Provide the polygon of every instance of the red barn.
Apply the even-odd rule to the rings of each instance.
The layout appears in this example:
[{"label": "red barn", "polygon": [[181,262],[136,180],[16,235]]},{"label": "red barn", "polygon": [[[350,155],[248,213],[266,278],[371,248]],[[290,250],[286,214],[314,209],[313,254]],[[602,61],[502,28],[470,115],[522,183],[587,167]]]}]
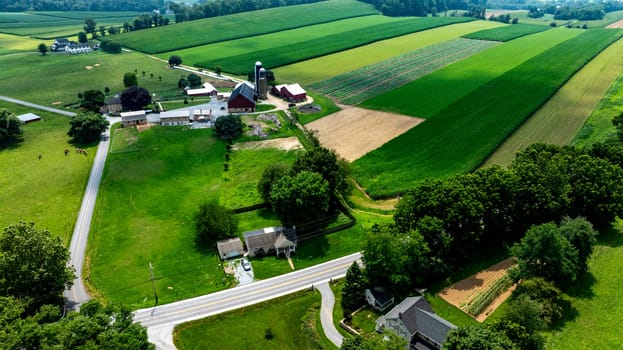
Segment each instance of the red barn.
[{"label": "red barn", "polygon": [[255,89],[247,83],[240,83],[232,92],[228,101],[228,112],[254,112],[256,105],[256,98]]},{"label": "red barn", "polygon": [[297,83],[294,84],[286,84],[274,86],[271,92],[276,95],[292,102],[299,102],[307,100],[306,91]]}]

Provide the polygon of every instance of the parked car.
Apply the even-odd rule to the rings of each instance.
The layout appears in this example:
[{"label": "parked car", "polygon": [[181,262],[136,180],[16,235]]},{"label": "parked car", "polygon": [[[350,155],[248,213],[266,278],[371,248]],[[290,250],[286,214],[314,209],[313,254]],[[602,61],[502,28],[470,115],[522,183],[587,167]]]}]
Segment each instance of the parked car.
[{"label": "parked car", "polygon": [[244,258],[241,260],[241,264],[242,266],[245,271],[250,271],[251,269],[251,265],[249,261],[245,258]]}]

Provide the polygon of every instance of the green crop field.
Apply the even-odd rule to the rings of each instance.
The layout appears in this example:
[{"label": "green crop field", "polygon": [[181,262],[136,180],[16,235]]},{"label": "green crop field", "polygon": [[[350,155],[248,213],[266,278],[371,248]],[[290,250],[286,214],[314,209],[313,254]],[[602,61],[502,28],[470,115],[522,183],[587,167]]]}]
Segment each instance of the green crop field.
[{"label": "green crop field", "polygon": [[421,18],[403,18],[390,22],[330,35],[315,39],[293,42],[285,42],[280,46],[267,49],[256,50],[234,56],[226,57],[216,60],[197,62],[195,65],[210,68],[219,65],[226,71],[236,74],[245,73],[250,70],[249,64],[257,58],[263,62],[266,67],[273,68],[348,49],[368,44],[377,41],[450,24],[473,20],[466,17],[425,17]]},{"label": "green crop field", "polygon": [[[30,123],[22,127],[24,134],[24,140],[16,146],[0,150],[0,207],[2,211],[0,218],[0,229],[20,221],[33,222],[39,227],[48,229],[54,235],[60,237],[67,246],[70,240],[78,213],[96,149],[94,146],[84,147],[88,152],[88,157],[73,152],[75,147],[70,144],[70,140],[66,133],[69,128],[69,117],[0,101],[0,108],[5,108],[17,115],[32,112],[42,117],[43,121]],[[73,150],[66,157],[64,154],[64,148]]]},{"label": "green crop field", "polygon": [[502,27],[474,32],[463,36],[464,38],[482,40],[501,41],[503,42],[512,40],[524,36],[540,32],[548,29],[552,27],[533,24],[515,24],[513,25],[509,25]]},{"label": "green crop field", "polygon": [[458,38],[463,35],[474,31],[502,26],[502,23],[487,21],[470,21],[431,29],[377,42],[356,48],[308,60],[298,63],[281,67],[274,70],[275,75],[279,81],[292,82],[296,81],[303,85],[306,85],[323,80],[372,64],[431,45]]},{"label": "green crop field", "polygon": [[496,44],[490,41],[463,39],[455,39],[430,46],[385,60],[317,83],[309,87],[344,104],[353,105],[380,94],[398,87],[450,64],[473,55]]},{"label": "green crop field", "polygon": [[353,163],[353,174],[373,196],[384,196],[400,193],[425,177],[441,177],[472,170],[482,162],[532,113],[545,102],[579,69],[603,49],[621,36],[623,32],[616,30],[594,29],[580,34],[536,56],[485,84],[444,108],[417,127],[398,137]]},{"label": "green crop field", "polygon": [[[330,22],[346,18],[370,15],[379,13],[370,5],[356,0],[331,0],[316,3],[267,9],[181,23],[152,29],[127,33],[110,38],[127,47],[144,52],[153,53],[159,53],[202,45],[217,42],[242,38],[263,34],[276,32],[316,24]],[[163,38],[176,38],[173,40],[167,40]]]},{"label": "green crop field", "polygon": [[[600,109],[595,110],[600,101],[616,78],[623,74],[623,62],[617,58],[623,57],[623,40],[619,40],[607,48],[585,66],[557,91],[555,95],[550,99],[523,124],[488,158],[484,165],[498,164],[504,166],[510,164],[516,152],[534,143],[539,142],[561,145],[567,145],[572,142],[589,116],[596,114],[601,114]],[[585,132],[581,136],[582,140],[592,139],[597,135],[596,140],[602,140],[606,139],[602,135],[612,131],[611,119],[621,111],[619,103],[607,104],[615,108],[605,115],[605,127],[596,132],[594,127],[584,127]],[[602,120],[595,115],[595,121],[586,124],[593,125],[598,124],[597,120]],[[583,142],[576,142],[582,147]]]},{"label": "green crop field", "polygon": [[30,51],[36,51],[38,46],[41,41],[25,37],[0,33],[0,55],[17,52]]},{"label": "green crop field", "polygon": [[528,11],[515,11],[510,13],[512,17],[516,17],[519,19],[519,23],[527,24],[548,25],[553,22],[556,22],[558,26],[563,26],[570,22],[575,27],[579,25],[580,27],[586,24],[590,28],[600,28],[623,19],[623,11],[617,11],[606,13],[604,18],[602,20],[584,21],[570,20],[572,21],[562,20],[554,20],[552,14],[546,14],[540,18],[528,18]]}]

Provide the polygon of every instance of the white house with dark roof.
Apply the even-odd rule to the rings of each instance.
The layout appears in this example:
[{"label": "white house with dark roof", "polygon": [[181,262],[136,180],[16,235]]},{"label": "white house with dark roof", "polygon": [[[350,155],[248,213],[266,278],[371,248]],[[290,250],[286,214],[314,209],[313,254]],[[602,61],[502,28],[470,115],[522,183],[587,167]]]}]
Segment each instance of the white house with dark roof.
[{"label": "white house with dark roof", "polygon": [[272,254],[273,252],[278,256],[281,254],[288,256],[296,250],[297,240],[296,233],[294,228],[289,229],[280,226],[276,227],[269,227],[257,230],[249,231],[243,233],[245,244],[250,257],[258,255]]},{"label": "white house with dark roof", "polygon": [[381,332],[385,329],[391,330],[399,336],[407,340],[408,344],[406,349],[426,350],[435,349],[442,349],[444,343],[450,330],[458,328],[456,326],[435,314],[430,305],[422,296],[417,297],[409,297],[405,299],[398,305],[391,309],[386,315],[379,317],[376,321],[376,330]]},{"label": "white house with dark roof", "polygon": [[64,50],[66,54],[75,54],[88,53],[92,51],[92,50],[91,46],[87,43],[71,43],[66,46],[65,46]]}]

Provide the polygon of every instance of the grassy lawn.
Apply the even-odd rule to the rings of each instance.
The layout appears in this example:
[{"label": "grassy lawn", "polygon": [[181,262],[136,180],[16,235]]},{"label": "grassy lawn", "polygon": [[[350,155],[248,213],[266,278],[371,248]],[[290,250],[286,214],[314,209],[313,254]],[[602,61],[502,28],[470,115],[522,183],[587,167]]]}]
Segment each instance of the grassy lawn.
[{"label": "grassy lawn", "polygon": [[[112,95],[124,91],[123,80],[124,73],[137,71],[138,84],[145,88],[151,93],[156,93],[157,97],[177,92],[177,83],[182,73],[176,70],[169,69],[167,64],[147,57],[143,54],[135,53],[125,53],[114,55],[99,52],[81,55],[18,55],[0,56],[0,64],[3,68],[0,89],[0,94],[44,105],[61,108],[65,105],[78,102],[77,93],[92,89],[104,91],[105,87],[109,87]],[[45,83],[40,79],[45,76]],[[143,78],[142,74],[143,70],[146,74]],[[149,74],[154,74],[153,80]],[[162,82],[157,78],[161,76]]]},{"label": "grassy lawn", "polygon": [[482,40],[504,41],[508,41],[527,35],[547,30],[551,27],[533,24],[515,24],[471,33],[463,36],[464,38]]},{"label": "grassy lawn", "polygon": [[[248,307],[177,326],[174,331],[174,342],[177,348],[182,349],[326,349],[331,349],[324,341],[318,315],[320,300],[320,294],[312,292],[301,292]],[[271,340],[265,339],[265,331],[267,327],[271,329],[274,336]]]},{"label": "grassy lawn", "polygon": [[500,23],[488,21],[471,21],[473,22],[460,23],[431,29],[390,39],[380,41],[367,45],[285,66],[274,69],[275,77],[281,81],[297,82],[304,85],[323,80],[399,55],[434,44],[457,38],[465,34],[484,29],[502,26]]},{"label": "grassy lawn", "polygon": [[[88,151],[88,157],[74,152],[75,147],[69,143],[70,140],[66,133],[69,128],[69,117],[12,104],[0,100],[0,108],[5,108],[17,115],[32,112],[42,117],[43,121],[31,123],[22,127],[24,140],[15,146],[0,151],[0,207],[3,211],[0,215],[0,229],[19,221],[34,222],[38,227],[47,228],[54,235],[59,236],[68,246],[96,150],[95,145],[87,146],[80,146]],[[67,156],[63,155],[66,148],[71,150]]]},{"label": "grassy lawn", "polygon": [[611,118],[623,110],[618,102],[619,98],[616,92],[610,92],[596,111],[596,107],[615,79],[623,73],[623,62],[617,58],[623,56],[623,41],[619,40],[602,52],[579,71],[564,85],[540,108],[506,140],[497,149],[485,162],[484,166],[495,164],[506,166],[510,164],[514,158],[516,152],[535,142],[542,142],[560,145],[565,145],[572,143],[582,146],[587,139],[596,140],[603,140],[612,130]]},{"label": "grassy lawn", "polygon": [[141,150],[137,152],[120,152],[109,155],[98,198],[87,255],[87,277],[92,285],[105,300],[138,308],[153,305],[153,293],[149,279],[148,263],[153,263],[160,303],[165,303],[215,291],[228,286],[223,282],[224,272],[218,267],[219,261],[216,252],[200,253],[194,246],[193,216],[202,201],[218,200],[226,144],[215,137],[211,129],[188,130],[182,127],[153,127],[139,134],[137,144]]},{"label": "grassy lawn", "polygon": [[334,113],[341,110],[333,101],[325,97],[325,96],[308,91],[308,96],[313,97],[313,105],[316,105],[320,107],[320,111],[313,113],[308,113],[296,112],[296,117],[301,124],[306,124],[330,114]]},{"label": "grassy lawn", "polygon": [[0,33],[0,55],[16,52],[31,51],[37,51],[37,47],[42,41],[38,40],[25,37]]}]

